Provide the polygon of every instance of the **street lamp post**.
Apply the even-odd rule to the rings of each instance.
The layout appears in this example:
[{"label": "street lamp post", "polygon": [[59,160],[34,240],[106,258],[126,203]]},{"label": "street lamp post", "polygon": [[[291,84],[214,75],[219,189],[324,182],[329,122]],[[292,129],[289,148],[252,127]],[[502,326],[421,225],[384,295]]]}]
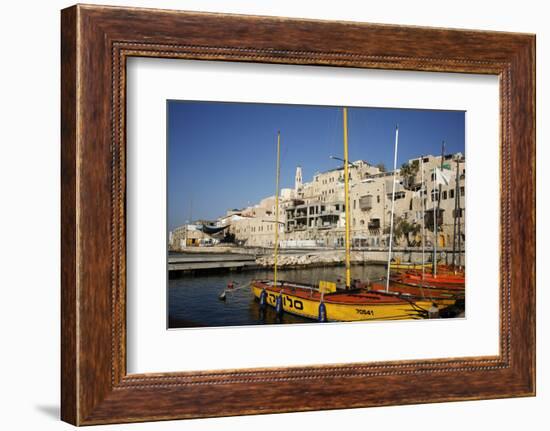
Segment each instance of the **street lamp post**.
[{"label": "street lamp post", "polygon": [[[329,158],[335,160],[341,161],[341,162],[345,163],[347,162],[343,159],[339,157],[332,155],[330,155]],[[355,166],[354,164],[348,161],[347,164],[350,166]]]}]

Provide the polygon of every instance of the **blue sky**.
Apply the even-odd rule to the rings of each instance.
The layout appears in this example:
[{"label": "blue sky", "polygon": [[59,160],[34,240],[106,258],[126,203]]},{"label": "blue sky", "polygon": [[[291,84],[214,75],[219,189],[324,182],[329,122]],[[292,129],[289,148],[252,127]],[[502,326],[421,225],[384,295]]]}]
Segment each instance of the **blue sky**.
[{"label": "blue sky", "polygon": [[[296,165],[302,165],[304,183],[310,181],[315,173],[337,167],[342,164],[329,158],[330,154],[343,158],[342,111],[341,107],[182,101],[167,101],[168,133],[168,172],[167,183],[168,205],[168,228],[172,229],[191,219],[214,219],[230,208],[241,208],[275,193],[276,148],[277,130],[281,131],[281,188],[293,187]],[[399,141],[398,166],[409,159],[424,154],[440,155],[442,140],[446,141],[446,152],[464,152],[465,112],[458,111],[364,108],[348,108],[349,157],[351,161],[361,159],[373,164],[384,163],[388,170],[392,168],[395,127],[399,123]]]}]

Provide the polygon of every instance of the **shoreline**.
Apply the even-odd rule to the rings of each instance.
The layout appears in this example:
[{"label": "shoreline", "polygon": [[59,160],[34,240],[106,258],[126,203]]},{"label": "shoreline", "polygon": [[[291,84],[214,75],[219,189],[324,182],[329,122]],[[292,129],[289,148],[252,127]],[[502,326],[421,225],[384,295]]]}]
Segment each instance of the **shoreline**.
[{"label": "shoreline", "polygon": [[[235,247],[228,251],[220,253],[212,247],[201,247],[189,252],[171,252],[168,256],[168,271],[172,277],[185,273],[207,274],[228,271],[248,271],[252,270],[273,269],[274,263],[273,250],[262,250],[255,248],[244,249]],[[345,249],[283,249],[278,256],[278,269],[301,269],[340,266],[345,266]],[[352,265],[386,265],[388,250],[380,248],[351,250],[350,257]],[[433,258],[433,251],[427,249],[422,257],[422,251],[415,248],[398,248],[392,252],[393,259],[402,263],[430,263]],[[452,263],[452,250],[444,249],[438,251],[438,262],[444,264]],[[460,258],[464,262],[463,251]],[[203,249],[211,249],[207,251]]]},{"label": "shoreline", "polygon": [[[239,272],[266,271],[272,271],[274,267],[273,265],[264,265],[253,264],[240,267],[220,267],[204,269],[206,268],[179,270],[169,270],[169,278],[171,279],[190,276],[204,276],[225,273]],[[299,264],[283,266],[278,266],[278,270],[296,270],[311,269],[327,267],[345,267],[344,262],[328,262],[326,263],[319,263]],[[387,262],[373,261],[366,261],[364,262],[352,262],[350,266],[365,266],[369,265],[378,266],[385,266]]]}]

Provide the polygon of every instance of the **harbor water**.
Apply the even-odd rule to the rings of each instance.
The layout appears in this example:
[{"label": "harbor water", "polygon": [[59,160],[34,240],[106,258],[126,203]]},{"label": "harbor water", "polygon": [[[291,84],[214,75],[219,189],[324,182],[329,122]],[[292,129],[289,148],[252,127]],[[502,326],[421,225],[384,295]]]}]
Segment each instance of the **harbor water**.
[{"label": "harbor water", "polygon": [[[209,327],[278,324],[313,323],[314,321],[284,313],[281,318],[277,317],[273,308],[269,307],[262,313],[249,287],[245,287],[254,279],[273,279],[273,269],[252,270],[225,272],[210,274],[183,274],[176,278],[170,278],[168,286],[168,328]],[[318,285],[321,280],[334,281],[345,279],[345,266],[322,267],[278,270],[278,279],[288,281]],[[379,279],[385,275],[385,267],[378,265],[353,265],[352,270],[352,279],[373,280]],[[219,296],[227,287],[232,282],[235,288],[226,290],[226,301],[219,300]]]}]

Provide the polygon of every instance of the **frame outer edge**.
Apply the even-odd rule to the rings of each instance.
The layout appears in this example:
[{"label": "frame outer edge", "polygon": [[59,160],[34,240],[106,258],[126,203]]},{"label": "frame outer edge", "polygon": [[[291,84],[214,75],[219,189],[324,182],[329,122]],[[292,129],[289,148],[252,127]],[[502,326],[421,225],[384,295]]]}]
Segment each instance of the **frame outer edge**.
[{"label": "frame outer edge", "polygon": [[536,86],[535,76],[536,70],[535,35],[526,35],[511,57],[511,95],[512,103],[510,115],[510,137],[512,141],[510,152],[509,180],[511,189],[510,204],[512,235],[510,257],[510,276],[513,300],[511,306],[511,312],[514,318],[512,329],[512,339],[513,347],[510,352],[516,390],[519,396],[536,396],[536,170],[535,102]]},{"label": "frame outer edge", "polygon": [[78,391],[78,347],[77,306],[77,201],[78,197],[77,182],[77,144],[78,56],[78,6],[72,6],[61,11],[61,156],[61,316],[61,403],[60,415],[62,420],[74,425],[79,424]]},{"label": "frame outer edge", "polygon": [[536,171],[537,167],[537,145],[536,124],[537,120],[536,107],[537,82],[536,77],[537,64],[536,47],[537,40],[536,35],[530,35],[527,40],[527,46],[525,50],[525,55],[526,59],[524,63],[527,69],[525,80],[527,88],[527,98],[526,103],[529,107],[529,115],[526,119],[530,152],[530,158],[527,160],[529,172],[528,178],[531,188],[531,193],[526,197],[528,206],[531,210],[531,214],[529,218],[530,224],[528,234],[528,239],[532,241],[529,253],[531,259],[529,271],[531,277],[527,301],[529,302],[530,312],[528,325],[530,340],[529,353],[530,357],[528,375],[528,394],[536,397],[537,389],[537,334],[536,315],[537,307],[536,294],[537,272],[537,179]]},{"label": "frame outer edge", "polygon": [[[481,381],[472,380],[473,389],[447,397],[409,398],[392,400],[328,405],[319,406],[314,400],[298,409],[276,408],[268,409],[253,402],[248,405],[242,402],[240,408],[225,409],[201,404],[201,394],[212,402],[225,392],[235,394],[243,391],[266,386],[264,382],[231,382],[218,388],[198,384],[184,388],[158,387],[147,389],[139,387],[123,388],[115,373],[107,379],[106,366],[116,367],[113,356],[104,349],[107,345],[107,330],[113,331],[113,321],[107,322],[103,315],[113,305],[106,295],[106,289],[95,273],[89,273],[93,266],[105,269],[106,257],[97,258],[94,245],[104,246],[105,240],[95,242],[90,239],[90,232],[97,228],[90,221],[95,212],[90,203],[94,182],[105,185],[98,174],[90,170],[90,164],[97,163],[105,171],[105,158],[97,153],[106,150],[104,131],[95,132],[88,121],[94,122],[93,113],[104,121],[109,111],[103,93],[105,89],[85,79],[95,71],[99,82],[107,79],[107,65],[92,62],[88,44],[105,59],[111,43],[132,30],[121,25],[130,18],[154,11],[143,9],[110,9],[106,20],[101,7],[77,5],[62,11],[62,93],[61,97],[62,113],[62,164],[62,248],[62,327],[62,373],[62,419],[74,425],[140,421],[197,417],[230,416],[238,414],[250,414],[360,407],[371,405],[405,404],[530,395],[534,393],[534,313],[519,326],[514,336],[516,343],[512,349],[514,368],[494,375],[508,378],[506,382],[513,385],[507,391],[494,392],[487,373],[472,375],[473,380],[477,375]],[[519,69],[527,74],[522,76],[523,84],[517,88],[531,117],[520,122],[530,133],[524,138],[525,154],[513,162],[511,166],[533,169],[521,182],[527,186],[522,201],[534,212],[534,106],[534,67],[534,40],[520,40],[524,35],[503,35],[507,44],[505,51],[508,59],[514,58]],[[533,212],[522,232],[528,243],[522,246],[529,256],[534,257],[534,219]],[[534,284],[511,296],[519,302],[534,308]],[[169,416],[146,411],[156,407],[147,404],[154,397],[170,411]],[[411,66],[412,70],[423,68],[425,59],[421,58]],[[528,279],[534,276],[534,262],[522,264],[530,271]],[[358,395],[348,387],[347,396],[351,401]],[[196,15],[173,11],[193,21]],[[300,20],[288,19],[288,23],[301,24]],[[521,340],[522,331],[529,331],[528,336]],[[182,403],[191,404],[184,413]],[[513,144],[518,141],[513,127]],[[518,109],[518,100],[513,100],[512,106]],[[389,64],[389,69],[396,68],[397,62]],[[201,39],[191,34],[190,41]],[[90,291],[90,283],[99,289]],[[381,31],[381,27],[373,26],[373,30]],[[104,206],[98,213],[106,214]],[[520,58],[528,63],[521,66]],[[229,21],[238,20],[234,15]],[[141,22],[142,27],[151,23]],[[514,74],[513,83],[519,78]],[[173,35],[176,40],[183,36]],[[361,390],[369,389],[362,384]]]},{"label": "frame outer edge", "polygon": [[530,143],[532,149],[532,153],[530,163],[530,177],[533,182],[533,189],[529,197],[532,204],[532,212],[531,217],[533,242],[532,249],[533,254],[532,267],[532,293],[530,294],[532,311],[530,323],[532,347],[531,353],[530,386],[530,396],[536,396],[537,391],[536,372],[537,368],[536,355],[536,346],[537,342],[536,333],[536,255],[536,240],[537,242],[536,230],[537,226],[536,221],[536,192],[537,188],[536,183],[536,155],[537,151],[536,142],[536,35],[532,35],[529,39],[528,46],[528,63],[531,69],[528,78],[530,85],[529,103],[531,106]]},{"label": "frame outer edge", "polygon": [[[532,168],[532,174],[535,182],[532,197],[533,207],[532,216],[534,244],[533,277],[534,282],[532,302],[533,300],[533,308],[536,313],[536,269],[537,265],[536,260],[536,243],[537,239],[536,232],[536,188],[536,164],[537,162],[536,157],[537,149],[536,142],[537,138],[536,129],[536,58],[536,35],[533,35],[530,46],[530,56],[532,60],[532,74],[531,79],[533,84],[531,101],[532,107],[532,120],[533,124],[532,131],[532,137],[533,153],[531,162]],[[537,368],[536,357],[536,337],[537,333],[536,328],[536,316],[532,318],[532,326],[533,352],[531,376],[533,382],[532,389],[532,395],[536,397],[537,389],[537,376],[536,372]]]}]

